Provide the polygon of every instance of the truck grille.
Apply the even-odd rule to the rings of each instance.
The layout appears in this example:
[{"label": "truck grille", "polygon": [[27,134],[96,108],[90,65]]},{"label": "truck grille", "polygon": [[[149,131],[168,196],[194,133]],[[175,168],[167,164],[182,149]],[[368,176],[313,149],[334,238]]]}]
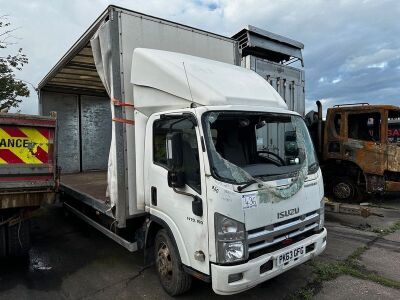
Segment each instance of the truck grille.
[{"label": "truck grille", "polygon": [[284,221],[276,223],[271,225],[248,231],[247,234],[247,240],[249,248],[249,253],[250,255],[255,252],[259,252],[261,249],[268,248],[281,242],[289,238],[293,238],[305,233],[317,227],[318,227],[320,217],[318,209],[307,214]]}]

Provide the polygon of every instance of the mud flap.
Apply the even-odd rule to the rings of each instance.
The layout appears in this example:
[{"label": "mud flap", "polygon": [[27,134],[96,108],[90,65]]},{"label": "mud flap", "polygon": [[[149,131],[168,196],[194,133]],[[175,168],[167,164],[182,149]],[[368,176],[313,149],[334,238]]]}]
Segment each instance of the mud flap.
[{"label": "mud flap", "polygon": [[384,193],[385,191],[385,178],[382,176],[370,174],[366,174],[365,176],[366,178],[366,182],[367,192],[370,193]]}]

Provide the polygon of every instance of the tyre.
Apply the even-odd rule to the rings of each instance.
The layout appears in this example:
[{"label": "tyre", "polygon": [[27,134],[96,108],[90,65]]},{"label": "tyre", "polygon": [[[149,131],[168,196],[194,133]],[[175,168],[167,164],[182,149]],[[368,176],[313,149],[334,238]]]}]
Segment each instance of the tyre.
[{"label": "tyre", "polygon": [[0,226],[0,258],[5,257],[7,252],[6,236],[6,232],[5,228],[7,228],[3,225],[4,226]]},{"label": "tyre", "polygon": [[30,221],[23,221],[7,228],[7,232],[8,254],[11,256],[17,256],[19,257],[28,255],[31,243],[30,238]]},{"label": "tyre", "polygon": [[359,193],[358,188],[355,182],[351,178],[347,177],[339,177],[332,180],[332,182],[331,191],[334,198],[336,200],[340,202],[345,202],[349,203],[358,201]]},{"label": "tyre", "polygon": [[162,229],[157,234],[155,240],[155,259],[158,276],[162,286],[167,293],[172,296],[176,296],[182,294],[190,289],[192,280],[191,276],[184,272],[182,265],[181,266],[178,250],[174,246],[166,230]]}]

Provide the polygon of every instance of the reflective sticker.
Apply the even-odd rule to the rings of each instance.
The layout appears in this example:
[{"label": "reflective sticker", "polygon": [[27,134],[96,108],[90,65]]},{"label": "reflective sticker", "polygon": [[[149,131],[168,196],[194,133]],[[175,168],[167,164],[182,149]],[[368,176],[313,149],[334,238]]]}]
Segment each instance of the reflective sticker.
[{"label": "reflective sticker", "polygon": [[247,209],[256,208],[257,206],[257,193],[255,192],[251,193],[245,194],[242,195],[242,206],[244,210]]},{"label": "reflective sticker", "polygon": [[0,128],[0,164],[44,164],[49,162],[49,146],[50,130],[47,128],[35,128],[20,126],[22,127],[3,125]]}]

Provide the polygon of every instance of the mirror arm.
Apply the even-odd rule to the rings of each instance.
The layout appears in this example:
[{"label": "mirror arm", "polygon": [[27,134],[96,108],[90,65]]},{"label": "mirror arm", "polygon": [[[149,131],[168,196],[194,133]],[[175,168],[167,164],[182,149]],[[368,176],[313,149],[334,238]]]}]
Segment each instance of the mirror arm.
[{"label": "mirror arm", "polygon": [[178,194],[185,195],[190,197],[195,198],[196,196],[192,194],[184,192],[178,190],[174,187],[173,186],[173,191],[177,193]]},{"label": "mirror arm", "polygon": [[203,207],[201,198],[198,197],[198,196],[188,193],[177,190],[174,186],[173,189],[173,191],[179,194],[191,197],[193,198],[192,205],[192,212],[197,216],[202,217],[203,215]]}]

